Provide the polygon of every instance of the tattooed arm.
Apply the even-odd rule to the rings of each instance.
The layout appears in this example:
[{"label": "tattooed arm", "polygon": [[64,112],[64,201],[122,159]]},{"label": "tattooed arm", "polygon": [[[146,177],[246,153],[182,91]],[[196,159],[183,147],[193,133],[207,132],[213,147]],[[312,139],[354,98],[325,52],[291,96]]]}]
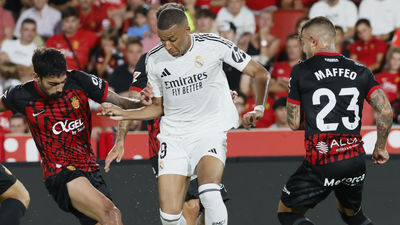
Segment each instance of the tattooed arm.
[{"label": "tattooed arm", "polygon": [[141,103],[140,102],[140,95],[136,98],[132,98],[132,99],[124,97],[121,96],[110,90],[109,89],[108,95],[105,101],[106,102],[108,102],[118,106],[124,109],[134,109],[142,107]]},{"label": "tattooed arm", "polygon": [[301,106],[299,105],[288,102],[287,103],[286,107],[287,111],[287,119],[289,127],[293,130],[300,130],[304,129],[303,113],[301,109]]},{"label": "tattooed arm", "polygon": [[377,134],[377,139],[374,150],[373,155],[373,159],[375,164],[383,164],[389,159],[389,155],[386,149],[386,144],[389,133],[393,122],[392,109],[389,101],[384,93],[382,89],[376,89],[371,95],[369,100],[369,104],[373,107],[374,111],[378,114],[376,118]]}]

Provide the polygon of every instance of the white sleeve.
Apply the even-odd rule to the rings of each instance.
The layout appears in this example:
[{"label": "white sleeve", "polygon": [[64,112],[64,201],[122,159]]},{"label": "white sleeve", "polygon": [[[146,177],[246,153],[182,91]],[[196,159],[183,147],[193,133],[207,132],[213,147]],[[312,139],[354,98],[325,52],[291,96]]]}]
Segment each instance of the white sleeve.
[{"label": "white sleeve", "polygon": [[313,18],[319,16],[324,16],[320,9],[320,5],[319,2],[316,2],[315,4],[311,6],[309,13],[309,18]]},{"label": "white sleeve", "polygon": [[219,56],[222,61],[230,65],[240,71],[244,71],[243,70],[247,65],[250,62],[251,58],[248,54],[244,52],[240,49],[233,43],[230,41],[218,36],[214,35],[209,37],[215,40],[211,41],[217,45],[213,49]]},{"label": "white sleeve", "polygon": [[360,19],[364,18],[369,19],[370,10],[369,9],[368,2],[364,0],[364,1],[361,2],[359,8],[359,17]]},{"label": "white sleeve", "polygon": [[154,72],[152,64],[150,60],[147,60],[146,67],[147,74],[148,78],[148,82],[149,82],[153,89],[153,93],[154,97],[159,98],[163,96],[162,85],[161,81],[159,76]]},{"label": "white sleeve", "polygon": [[346,10],[346,28],[343,28],[347,30],[348,27],[355,27],[355,25],[358,19],[357,7],[356,6],[353,2],[349,1],[348,2],[348,3],[345,10]]}]

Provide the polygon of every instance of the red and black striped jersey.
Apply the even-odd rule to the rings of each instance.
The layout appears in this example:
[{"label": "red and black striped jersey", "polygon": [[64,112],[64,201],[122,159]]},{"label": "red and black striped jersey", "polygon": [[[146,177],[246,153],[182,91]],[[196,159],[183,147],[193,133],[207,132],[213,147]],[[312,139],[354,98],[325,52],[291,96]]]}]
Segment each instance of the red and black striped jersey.
[{"label": "red and black striped jersey", "polygon": [[50,98],[39,89],[38,84],[34,81],[30,81],[12,88],[5,93],[1,99],[1,101],[5,107],[13,111],[22,113],[27,119],[33,138],[40,153],[44,179],[59,172],[65,167],[72,170],[77,169],[85,171],[93,171],[98,170],[98,165],[90,143],[91,131],[91,114],[88,102],[90,98],[97,102],[102,102],[106,99],[108,92],[108,83],[105,81],[93,75],[80,71],[72,70],[74,71],[67,71],[67,78],[63,89],[63,93],[60,97]]},{"label": "red and black striped jersey", "polygon": [[356,156],[364,153],[360,134],[362,113],[364,99],[369,100],[371,93],[379,87],[379,83],[375,79],[371,71],[366,67],[337,53],[318,53],[309,59],[294,66],[292,70],[289,85],[288,103],[301,105],[304,110],[305,120],[305,145],[307,154],[306,159],[310,162],[318,165],[338,161]]},{"label": "red and black striped jersey", "polygon": [[[136,65],[135,70],[133,76],[133,82],[132,82],[129,90],[133,91],[137,91],[140,92],[145,88],[148,81],[145,62],[146,61],[147,53],[144,53],[140,58],[137,64]],[[149,137],[149,156],[150,158],[157,157],[160,146],[160,144],[157,138],[157,136],[160,132],[160,128],[159,126],[160,122],[160,118],[155,118],[157,119],[147,121],[147,125]]]}]

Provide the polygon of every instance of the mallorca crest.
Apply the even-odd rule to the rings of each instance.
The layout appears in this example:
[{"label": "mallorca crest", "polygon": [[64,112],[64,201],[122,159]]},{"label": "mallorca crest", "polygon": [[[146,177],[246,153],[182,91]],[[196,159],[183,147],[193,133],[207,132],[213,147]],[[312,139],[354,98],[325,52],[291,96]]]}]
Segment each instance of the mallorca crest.
[{"label": "mallorca crest", "polygon": [[72,105],[74,109],[78,109],[80,106],[79,100],[75,97],[72,97],[71,100],[71,105]]}]

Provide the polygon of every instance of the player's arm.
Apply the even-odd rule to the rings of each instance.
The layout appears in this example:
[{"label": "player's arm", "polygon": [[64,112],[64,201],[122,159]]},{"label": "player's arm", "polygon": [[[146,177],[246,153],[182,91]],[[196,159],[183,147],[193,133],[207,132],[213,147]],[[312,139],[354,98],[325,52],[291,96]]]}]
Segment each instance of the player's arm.
[{"label": "player's arm", "polygon": [[287,119],[289,127],[293,130],[301,130],[303,127],[301,117],[302,119],[301,112],[301,106],[297,104],[294,104],[288,101],[287,102],[286,108],[287,110]]},{"label": "player's arm", "polygon": [[263,116],[264,111],[268,95],[268,87],[270,79],[270,75],[268,71],[262,66],[253,60],[250,61],[246,66],[242,72],[254,78],[256,86],[256,91],[255,102],[256,106],[252,112],[246,113],[243,117],[243,124],[246,129],[249,129],[251,125],[255,126],[256,122]]},{"label": "player's arm", "polygon": [[369,99],[369,103],[377,114],[376,120],[377,132],[377,139],[374,150],[373,155],[373,159],[375,164],[384,164],[389,158],[388,152],[386,150],[386,144],[389,132],[392,126],[393,120],[392,109],[389,101],[384,93],[382,89],[379,88],[372,92]]},{"label": "player's arm", "polygon": [[136,98],[135,95],[133,98],[129,98],[121,96],[115,93],[114,91],[110,90],[109,89],[107,97],[105,101],[106,102],[108,102],[118,106],[124,109],[136,109],[142,107],[142,105],[140,101],[140,96]]},{"label": "player's arm", "polygon": [[117,106],[109,103],[102,103],[102,110],[101,115],[106,116],[114,120],[149,120],[154,119],[160,117],[163,113],[163,108],[162,104],[163,98],[161,97],[156,97],[152,99],[152,104],[148,106],[143,107],[139,109],[136,109],[124,110]]}]

